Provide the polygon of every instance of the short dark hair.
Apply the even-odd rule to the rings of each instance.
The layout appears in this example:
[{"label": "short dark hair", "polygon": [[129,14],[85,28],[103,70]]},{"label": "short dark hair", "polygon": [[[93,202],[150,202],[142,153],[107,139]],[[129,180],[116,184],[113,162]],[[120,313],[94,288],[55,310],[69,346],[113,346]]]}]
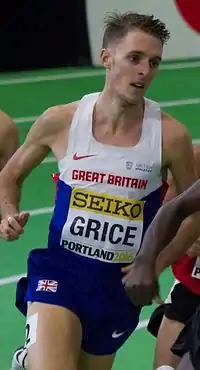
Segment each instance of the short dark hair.
[{"label": "short dark hair", "polygon": [[164,44],[170,39],[170,33],[165,24],[160,20],[156,18],[152,15],[140,14],[132,12],[118,13],[120,12],[113,12],[107,14],[104,21],[105,28],[104,29],[104,33],[102,46],[107,47],[111,43],[115,42],[123,38],[130,31],[137,29],[157,38]]}]

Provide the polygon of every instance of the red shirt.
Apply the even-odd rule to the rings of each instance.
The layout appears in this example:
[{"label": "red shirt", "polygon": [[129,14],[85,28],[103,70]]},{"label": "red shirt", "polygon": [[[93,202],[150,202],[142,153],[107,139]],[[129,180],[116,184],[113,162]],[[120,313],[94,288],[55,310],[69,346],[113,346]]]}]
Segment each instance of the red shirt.
[{"label": "red shirt", "polygon": [[[198,268],[199,267],[194,268],[195,263],[197,259],[196,257],[190,257],[187,255],[185,255],[182,257],[172,265],[172,271],[176,279],[182,283],[192,292],[196,294],[200,294],[200,272]],[[191,276],[193,272],[196,277]],[[194,273],[193,270],[193,268],[194,269]]]}]

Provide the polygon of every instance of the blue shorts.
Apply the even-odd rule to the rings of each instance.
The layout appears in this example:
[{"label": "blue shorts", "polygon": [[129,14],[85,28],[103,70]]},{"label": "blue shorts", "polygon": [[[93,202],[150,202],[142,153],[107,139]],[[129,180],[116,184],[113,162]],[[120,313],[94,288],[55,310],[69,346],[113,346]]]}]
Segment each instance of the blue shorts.
[{"label": "blue shorts", "polygon": [[36,249],[31,251],[28,260],[28,270],[27,279],[24,279],[19,282],[17,292],[17,307],[25,314],[27,301],[36,301],[65,307],[74,313],[79,317],[82,327],[82,347],[84,351],[94,355],[103,355],[115,353],[121,347],[137,326],[141,309],[140,307],[135,307],[128,298],[121,282],[122,275],[120,266],[117,265],[89,259],[85,257],[77,255],[70,251],[58,247],[57,249]]}]

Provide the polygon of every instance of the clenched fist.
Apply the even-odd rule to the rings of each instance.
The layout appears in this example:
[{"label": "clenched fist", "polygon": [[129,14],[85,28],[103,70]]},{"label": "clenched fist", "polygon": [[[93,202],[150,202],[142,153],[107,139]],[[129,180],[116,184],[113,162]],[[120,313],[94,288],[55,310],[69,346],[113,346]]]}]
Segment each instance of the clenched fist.
[{"label": "clenched fist", "polygon": [[2,219],[0,225],[0,235],[3,239],[8,241],[17,240],[19,237],[24,231],[24,226],[25,226],[27,222],[29,217],[29,213],[27,212],[22,212],[11,215],[10,215]]}]

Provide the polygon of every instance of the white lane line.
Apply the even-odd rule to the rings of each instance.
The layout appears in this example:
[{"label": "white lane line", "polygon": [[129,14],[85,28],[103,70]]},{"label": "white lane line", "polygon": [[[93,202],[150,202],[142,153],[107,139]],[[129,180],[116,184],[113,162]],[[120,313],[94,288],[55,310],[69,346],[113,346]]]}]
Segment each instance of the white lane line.
[{"label": "white lane line", "polygon": [[[103,69],[92,69],[88,71],[76,72],[72,72],[57,74],[43,75],[39,75],[27,77],[17,77],[4,79],[0,79],[0,84],[1,86],[10,85],[25,84],[34,83],[38,83],[46,81],[68,80],[73,79],[86,78],[93,77],[97,77],[105,75],[105,70]],[[200,61],[192,61],[190,62],[185,62],[169,63],[165,63],[160,66],[160,70],[175,70],[188,69],[199,68],[200,66]]]},{"label": "white lane line", "polygon": [[[185,99],[168,101],[160,102],[159,101],[160,106],[164,108],[167,107],[181,106],[188,105],[198,104],[200,103],[200,99],[199,97],[197,98]],[[26,123],[30,122],[34,122],[39,116],[29,116],[25,117],[17,117],[12,119],[18,124]]]}]

